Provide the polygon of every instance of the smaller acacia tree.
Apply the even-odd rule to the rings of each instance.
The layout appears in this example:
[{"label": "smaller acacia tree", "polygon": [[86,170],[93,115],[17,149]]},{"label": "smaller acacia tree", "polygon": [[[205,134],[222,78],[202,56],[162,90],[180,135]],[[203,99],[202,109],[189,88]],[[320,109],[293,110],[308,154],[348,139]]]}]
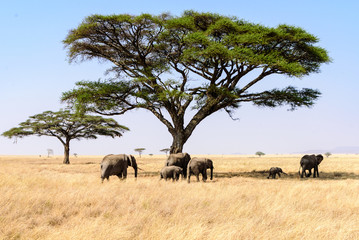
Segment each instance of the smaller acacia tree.
[{"label": "smaller acacia tree", "polygon": [[166,153],[167,156],[168,154],[168,153],[170,150],[170,148],[163,148],[165,149],[161,149],[160,151]]},{"label": "smaller acacia tree", "polygon": [[54,155],[54,153],[53,149],[47,149],[47,153],[48,153],[47,157],[50,157],[50,155]]},{"label": "smaller acacia tree", "polygon": [[123,132],[129,130],[128,128],[119,124],[113,119],[109,118],[107,119],[100,116],[96,116],[81,114],[76,114],[72,113],[68,110],[61,110],[57,112],[47,111],[40,114],[30,116],[28,120],[19,124],[19,127],[15,127],[3,133],[2,136],[10,138],[20,138],[31,135],[56,137],[64,146],[64,158],[63,163],[69,165],[70,141],[74,139],[80,140],[81,139],[96,139],[98,135],[114,137],[121,137]]},{"label": "smaller acacia tree", "polygon": [[328,158],[328,157],[332,155],[330,152],[326,152],[324,155]]},{"label": "smaller acacia tree", "polygon": [[142,153],[145,149],[146,148],[137,148],[133,150],[137,152],[138,152],[140,158]]},{"label": "smaller acacia tree", "polygon": [[260,151],[258,151],[254,154],[260,157],[265,155],[266,154]]}]

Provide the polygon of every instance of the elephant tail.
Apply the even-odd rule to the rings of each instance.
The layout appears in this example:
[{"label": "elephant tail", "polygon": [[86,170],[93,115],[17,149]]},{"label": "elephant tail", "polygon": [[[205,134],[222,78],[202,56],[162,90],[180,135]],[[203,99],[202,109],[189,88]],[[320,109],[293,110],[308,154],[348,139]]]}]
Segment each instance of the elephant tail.
[{"label": "elephant tail", "polygon": [[190,175],[191,171],[191,167],[189,164],[187,167],[186,174],[187,172],[187,177]]}]

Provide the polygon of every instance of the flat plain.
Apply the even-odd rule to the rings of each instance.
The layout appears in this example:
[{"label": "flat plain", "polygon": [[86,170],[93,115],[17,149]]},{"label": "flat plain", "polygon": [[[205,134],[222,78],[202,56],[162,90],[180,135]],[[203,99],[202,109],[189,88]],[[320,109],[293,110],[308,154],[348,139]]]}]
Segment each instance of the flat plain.
[{"label": "flat plain", "polygon": [[[177,182],[159,180],[159,172],[166,159],[166,155],[135,156],[140,167],[138,179],[134,179],[132,167],[128,169],[129,174],[127,180],[121,180],[114,176],[101,184],[100,175],[100,162],[104,156],[85,156],[71,157],[69,165],[62,165],[62,156],[41,157],[37,156],[0,156],[0,239],[270,239],[359,239],[359,155],[334,155],[325,158],[319,168],[320,178],[299,178],[298,172],[301,155],[267,155],[260,157],[252,155],[193,155],[211,158],[214,162],[214,181],[196,182],[194,177],[189,185],[184,179]],[[276,179],[267,179],[269,167],[279,166],[288,174]]]}]

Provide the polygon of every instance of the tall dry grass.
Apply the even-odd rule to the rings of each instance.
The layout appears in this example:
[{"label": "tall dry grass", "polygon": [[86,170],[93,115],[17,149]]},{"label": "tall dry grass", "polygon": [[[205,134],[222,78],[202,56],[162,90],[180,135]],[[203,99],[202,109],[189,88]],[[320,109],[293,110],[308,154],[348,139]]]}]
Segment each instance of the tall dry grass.
[{"label": "tall dry grass", "polygon": [[[184,181],[174,182],[159,181],[158,172],[164,164],[165,156],[145,156],[137,159],[141,169],[137,182],[133,177],[133,170],[129,169],[130,173],[126,181],[121,181],[116,177],[111,177],[101,185],[99,164],[103,156],[85,156],[71,159],[71,165],[62,165],[62,157],[53,157],[48,159],[31,156],[0,156],[0,239],[270,239],[359,239],[359,155],[334,155],[324,160],[320,167],[321,179],[299,179],[297,174],[300,155],[274,155],[261,157],[247,156],[219,156],[208,156],[213,159],[215,167],[215,177],[213,181],[188,183]],[[263,172],[273,166],[279,166],[290,175],[276,180],[266,180],[267,173]]]}]

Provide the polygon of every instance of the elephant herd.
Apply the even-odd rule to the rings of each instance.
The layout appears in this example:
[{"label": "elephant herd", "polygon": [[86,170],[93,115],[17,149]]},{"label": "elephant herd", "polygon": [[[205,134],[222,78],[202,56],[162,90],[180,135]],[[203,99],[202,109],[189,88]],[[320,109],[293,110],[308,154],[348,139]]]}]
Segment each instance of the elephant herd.
[{"label": "elephant herd", "polygon": [[[160,179],[166,179],[178,180],[181,174],[182,179],[187,179],[188,183],[190,182],[191,175],[195,175],[198,182],[200,173],[203,181],[207,181],[207,169],[210,169],[210,179],[213,180],[213,160],[206,158],[196,158],[198,157],[191,158],[188,153],[178,153],[176,154],[170,154],[166,161],[165,165],[160,172]],[[121,154],[114,155],[113,153],[104,157],[101,163],[101,178],[103,183],[105,177],[108,181],[111,175],[115,175],[122,179],[127,177],[127,170],[128,166],[133,166],[135,178],[137,177],[138,168],[135,157],[131,155]],[[312,169],[314,169],[313,178],[319,177],[318,165],[323,161],[323,155],[306,155],[301,158],[299,172],[300,177],[303,178],[303,176],[310,177]],[[277,174],[280,178],[280,173],[287,174],[278,167],[272,167],[269,171],[269,176],[266,178],[276,178]]]},{"label": "elephant herd", "polygon": [[[175,154],[170,154],[166,162],[165,166],[161,169],[160,174],[160,179],[166,179],[178,180],[180,175],[185,179],[187,178],[189,184],[191,175],[195,175],[199,182],[199,174],[203,174],[202,175],[203,182],[207,180],[207,169],[210,169],[210,179],[213,180],[213,161],[209,159],[205,158],[196,158],[198,157],[191,158],[188,153],[179,153]],[[127,177],[127,170],[128,166],[133,166],[135,173],[135,178],[137,178],[138,167],[135,159],[133,155],[119,154],[115,155],[111,154],[104,157],[101,163],[101,175],[102,183],[105,179],[109,180],[110,175],[116,175],[121,179]]]},{"label": "elephant herd", "polygon": [[[314,155],[304,155],[301,159],[300,163],[300,167],[298,173],[302,179],[304,175],[304,173],[306,177],[310,177],[312,173],[311,174],[312,169],[314,169],[313,178],[318,177],[319,177],[319,172],[318,167],[324,158],[321,154],[317,155],[312,154]],[[268,179],[271,178],[269,177],[276,178],[276,173],[280,178],[280,173],[282,173],[288,175],[284,172],[283,172],[281,168],[277,167],[273,167],[269,170],[269,174]]]}]

